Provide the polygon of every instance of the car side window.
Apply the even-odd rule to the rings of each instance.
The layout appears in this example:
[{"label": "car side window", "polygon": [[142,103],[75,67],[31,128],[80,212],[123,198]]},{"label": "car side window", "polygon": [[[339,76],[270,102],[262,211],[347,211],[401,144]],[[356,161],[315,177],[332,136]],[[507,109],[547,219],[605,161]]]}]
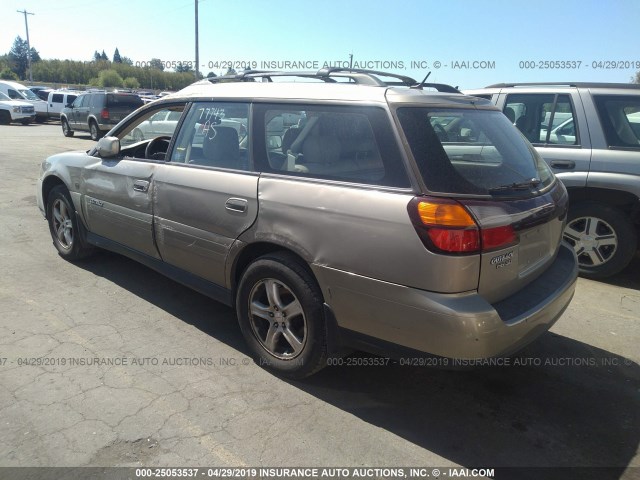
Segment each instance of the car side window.
[{"label": "car side window", "polygon": [[568,94],[513,94],[507,96],[503,112],[516,126],[531,143],[538,144],[567,145],[579,145],[579,138],[576,126],[574,109]]},{"label": "car side window", "polygon": [[78,108],[80,107],[82,103],[84,98],[86,98],[86,95],[83,95],[78,97],[73,101],[72,106],[72,108]]},{"label": "car side window", "polygon": [[640,148],[640,97],[636,96],[612,95],[594,95],[594,99],[600,120],[602,123],[608,146],[615,148],[631,148],[636,149]]},{"label": "car side window", "polygon": [[52,98],[51,102],[54,103],[62,103],[63,99],[63,94],[52,94]]},{"label": "car side window", "polygon": [[261,107],[264,113],[256,118],[256,124],[260,123],[261,141],[256,154],[261,160],[260,170],[291,175],[394,187],[410,185],[387,117],[382,109],[362,107],[357,108],[318,106],[283,106]]},{"label": "car side window", "polygon": [[192,106],[183,123],[172,154],[171,162],[240,170],[250,170],[248,151],[249,139],[248,130],[249,104],[245,103],[225,102],[198,102]]}]

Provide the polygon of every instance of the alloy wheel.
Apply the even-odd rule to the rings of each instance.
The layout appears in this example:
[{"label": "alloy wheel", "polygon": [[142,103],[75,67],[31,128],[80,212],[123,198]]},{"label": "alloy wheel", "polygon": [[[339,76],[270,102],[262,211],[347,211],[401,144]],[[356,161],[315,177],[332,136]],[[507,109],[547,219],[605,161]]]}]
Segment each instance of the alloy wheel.
[{"label": "alloy wheel", "polygon": [[287,360],[295,358],[303,351],[307,337],[307,324],[302,305],[290,288],[279,280],[269,278],[261,280],[255,284],[249,296],[249,313],[251,329],[263,348],[269,353],[279,359]]},{"label": "alloy wheel", "polygon": [[53,227],[57,241],[61,247],[67,250],[71,249],[73,246],[73,226],[71,216],[68,205],[60,199],[56,199],[53,205],[52,211],[53,215]]},{"label": "alloy wheel", "polygon": [[618,247],[618,238],[614,229],[608,223],[601,219],[596,217],[579,217],[570,221],[564,231],[563,238],[572,245],[577,256],[579,265],[585,267],[593,267],[601,265],[610,260],[614,255]]}]

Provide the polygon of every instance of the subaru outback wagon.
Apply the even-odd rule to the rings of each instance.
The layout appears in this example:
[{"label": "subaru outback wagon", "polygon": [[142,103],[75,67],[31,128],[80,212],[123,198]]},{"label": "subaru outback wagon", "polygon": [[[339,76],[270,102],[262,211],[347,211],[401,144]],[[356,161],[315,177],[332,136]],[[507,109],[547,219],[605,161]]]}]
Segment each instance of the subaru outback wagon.
[{"label": "subaru outback wagon", "polygon": [[[429,355],[451,359],[484,359],[513,353],[550,328],[568,306],[574,292],[578,265],[572,248],[561,241],[567,213],[567,192],[538,154],[500,111],[487,101],[465,96],[447,85],[419,83],[407,77],[376,72],[328,69],[317,72],[247,72],[233,77],[204,80],[142,108],[125,118],[89,152],[66,152],[44,160],[38,184],[38,206],[47,218],[55,247],[62,257],[73,262],[88,256],[98,247],[124,254],[216,300],[235,307],[243,335],[258,363],[278,373],[296,378],[312,374],[327,363],[327,358],[353,348],[378,353]],[[141,140],[135,129],[155,116],[178,117],[170,129]]]}]

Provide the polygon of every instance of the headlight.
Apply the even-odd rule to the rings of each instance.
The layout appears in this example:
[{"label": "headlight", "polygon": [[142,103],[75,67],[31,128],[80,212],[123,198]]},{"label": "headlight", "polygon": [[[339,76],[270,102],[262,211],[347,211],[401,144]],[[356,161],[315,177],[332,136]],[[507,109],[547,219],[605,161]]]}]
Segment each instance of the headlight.
[{"label": "headlight", "polygon": [[21,107],[19,106],[15,106],[13,107],[12,108],[14,113],[20,113],[21,111]]}]

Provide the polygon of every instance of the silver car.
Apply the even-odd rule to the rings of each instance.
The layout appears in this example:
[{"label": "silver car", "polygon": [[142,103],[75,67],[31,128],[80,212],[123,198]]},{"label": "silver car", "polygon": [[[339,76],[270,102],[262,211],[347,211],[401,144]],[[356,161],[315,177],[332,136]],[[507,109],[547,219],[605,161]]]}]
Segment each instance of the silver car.
[{"label": "silver car", "polygon": [[497,84],[481,89],[469,90],[464,93],[488,99],[505,113],[527,138],[567,187],[571,203],[564,237],[576,252],[581,275],[595,279],[610,277],[627,267],[638,250],[640,234],[640,84],[624,84],[567,82],[563,83],[511,83]]},{"label": "silver car", "polygon": [[[486,101],[464,96],[448,85],[418,83],[408,77],[375,72],[328,69],[313,73],[250,73],[202,81],[140,109],[125,118],[89,152],[66,152],[44,160],[38,183],[38,205],[48,221],[54,245],[61,256],[73,262],[91,255],[97,247],[121,253],[236,309],[243,334],[258,363],[282,375],[299,378],[310,375],[327,364],[327,359],[354,348],[383,354],[432,356],[444,365],[511,354],[541,335],[561,316],[573,296],[578,266],[572,248],[561,241],[568,205],[567,192],[542,159],[502,113]],[[180,116],[169,131],[164,128],[141,140],[132,133],[151,118],[164,118]]]}]

